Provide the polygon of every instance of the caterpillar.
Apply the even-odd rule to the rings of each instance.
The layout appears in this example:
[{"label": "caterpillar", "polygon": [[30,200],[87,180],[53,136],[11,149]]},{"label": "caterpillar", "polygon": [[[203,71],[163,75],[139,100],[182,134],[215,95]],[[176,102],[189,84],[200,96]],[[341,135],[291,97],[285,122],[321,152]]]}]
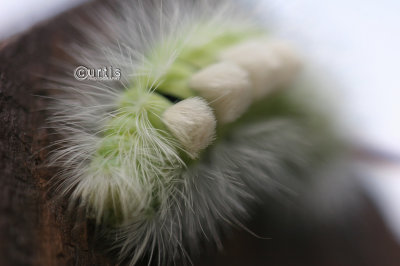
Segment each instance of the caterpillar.
[{"label": "caterpillar", "polygon": [[[80,18],[71,21],[86,40],[68,46],[65,50],[75,63],[64,62],[63,68],[69,70],[51,86],[58,91],[49,107],[50,116],[49,123],[60,137],[50,156],[51,165],[57,166],[61,171],[52,179],[59,194],[68,198],[69,203],[85,207],[87,218],[92,218],[109,236],[110,248],[119,252],[119,260],[134,265],[145,256],[161,266],[181,259],[190,261],[190,255],[197,250],[205,238],[220,246],[222,231],[233,226],[240,226],[249,217],[248,206],[271,199],[295,198],[314,174],[344,153],[343,145],[329,125],[329,118],[315,111],[304,101],[299,100],[296,85],[296,77],[301,69],[302,59],[289,43],[270,36],[251,8],[235,1],[138,0],[117,2],[86,12],[92,23]],[[77,65],[84,66],[86,70],[92,70],[91,79],[75,78],[73,72]],[[117,79],[95,79],[95,74],[109,71],[95,71],[106,67],[114,69]]]}]

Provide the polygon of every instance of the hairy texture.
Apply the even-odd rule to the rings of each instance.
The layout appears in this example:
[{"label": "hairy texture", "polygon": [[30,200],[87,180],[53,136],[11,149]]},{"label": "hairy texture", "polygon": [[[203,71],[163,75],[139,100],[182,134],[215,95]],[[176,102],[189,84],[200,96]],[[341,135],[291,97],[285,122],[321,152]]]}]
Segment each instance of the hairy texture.
[{"label": "hairy texture", "polygon": [[209,146],[212,142],[215,135],[216,121],[213,113],[211,109],[205,101],[198,97],[193,98],[189,98],[174,105],[169,108],[164,112],[162,120],[170,131],[182,144],[185,150],[192,159],[194,159],[198,157],[200,151]]},{"label": "hairy texture", "polygon": [[[55,146],[50,161],[62,170],[54,179],[61,195],[69,196],[72,203],[79,203],[87,208],[88,217],[94,217],[112,241],[109,249],[118,249],[121,260],[133,265],[145,255],[161,264],[180,258],[186,258],[198,248],[203,237],[221,245],[221,232],[233,225],[241,226],[248,206],[267,197],[282,198],[295,194],[309,170],[316,167],[331,154],[331,136],[323,131],[310,112],[290,100],[290,92],[283,90],[269,96],[271,100],[263,100],[273,85],[282,85],[281,80],[293,75],[287,73],[296,68],[295,57],[276,44],[268,52],[256,42],[256,49],[240,44],[250,38],[258,38],[262,30],[252,20],[252,14],[230,1],[122,1],[109,8],[104,8],[89,14],[96,26],[75,18],[73,22],[87,39],[86,44],[68,46],[65,51],[80,64],[95,69],[108,66],[121,69],[121,79],[117,81],[78,81],[72,77],[74,66],[68,65],[63,66],[69,72],[52,85],[61,91],[49,109],[52,113],[51,124],[62,138]],[[210,73],[201,74],[209,65],[217,63],[224,51],[230,47],[234,48],[223,57],[231,62],[215,66]],[[210,105],[214,110],[221,123],[216,124]],[[192,81],[193,89],[189,82],[195,73],[202,76]],[[250,107],[249,99],[254,96],[258,102]],[[205,100],[197,97],[196,90],[203,92]],[[183,100],[175,104],[167,98]],[[244,59],[246,53],[252,58],[251,62]],[[249,71],[250,81],[242,70]],[[212,142],[216,126],[216,140]]]}]

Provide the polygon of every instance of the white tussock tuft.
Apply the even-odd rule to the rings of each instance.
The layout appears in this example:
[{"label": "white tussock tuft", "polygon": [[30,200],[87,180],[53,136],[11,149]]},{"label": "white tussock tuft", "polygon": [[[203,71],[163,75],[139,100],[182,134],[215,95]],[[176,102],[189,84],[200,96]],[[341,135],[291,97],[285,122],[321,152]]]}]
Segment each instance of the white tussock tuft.
[{"label": "white tussock tuft", "polygon": [[194,158],[198,157],[199,152],[209,146],[212,142],[215,135],[216,121],[212,110],[204,100],[198,97],[186,99],[168,108],[164,113],[162,119],[164,123],[170,131],[181,143],[190,157]]},{"label": "white tussock tuft", "polygon": [[293,47],[287,42],[280,40],[274,39],[272,40],[268,40],[266,44],[272,51],[277,54],[279,59],[281,63],[279,72],[277,78],[277,85],[284,85],[290,83],[299,71],[302,65],[301,59],[294,47]]},{"label": "white tussock tuft", "polygon": [[295,52],[291,49],[289,45],[282,42],[266,40],[252,40],[234,46],[224,51],[220,54],[220,59],[233,62],[245,69],[249,73],[253,86],[253,98],[258,99],[264,97],[279,86],[284,85],[284,81],[289,81],[297,72],[299,64],[299,60]]},{"label": "white tussock tuft", "polygon": [[203,69],[192,76],[189,86],[201,96],[206,99],[215,111],[218,122],[223,123],[233,122],[235,120],[245,112],[251,103],[252,99],[251,90],[251,83],[247,72],[237,65],[230,62],[220,62]]}]

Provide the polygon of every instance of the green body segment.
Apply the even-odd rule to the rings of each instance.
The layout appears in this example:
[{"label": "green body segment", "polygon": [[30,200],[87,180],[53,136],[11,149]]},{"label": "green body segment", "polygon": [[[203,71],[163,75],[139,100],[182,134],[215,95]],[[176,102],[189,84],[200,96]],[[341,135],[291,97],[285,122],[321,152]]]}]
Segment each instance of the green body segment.
[{"label": "green body segment", "polygon": [[195,34],[196,38],[190,38],[181,41],[171,40],[169,44],[159,48],[150,58],[150,64],[155,65],[159,61],[159,57],[163,57],[164,54],[171,54],[167,47],[178,46],[179,54],[171,64],[162,72],[161,77],[150,77],[150,81],[160,79],[162,82],[155,88],[158,92],[176,97],[180,99],[185,99],[197,95],[189,86],[189,80],[192,75],[198,71],[218,61],[218,56],[220,52],[229,47],[249,39],[264,35],[261,31],[255,29],[237,30],[230,29],[221,33],[214,33],[209,36],[214,30],[206,28],[200,30]]},{"label": "green body segment", "polygon": [[[189,88],[188,83],[190,78],[194,73],[218,60],[218,54],[224,49],[252,37],[260,35],[260,31],[254,30],[239,31],[229,30],[219,34],[215,34],[213,38],[206,36],[207,30],[203,29],[198,32],[195,39],[182,40],[180,53],[164,72],[161,76],[156,78],[151,75],[144,77],[139,77],[132,81],[132,86],[125,91],[121,96],[117,105],[118,111],[114,117],[109,120],[104,133],[102,141],[93,160],[94,165],[101,161],[103,169],[108,169],[107,164],[114,166],[121,164],[118,160],[120,152],[126,152],[133,145],[132,140],[137,131],[137,119],[148,119],[149,123],[148,126],[153,127],[168,135],[165,125],[161,122],[161,117],[164,111],[173,104],[173,103],[161,94],[164,94],[181,99],[185,99],[196,95],[194,91]],[[159,61],[157,56],[149,56],[149,62],[157,66],[156,62]],[[164,47],[169,47],[166,44],[157,51],[153,51],[152,55],[162,55]],[[157,79],[162,82],[157,83]]]},{"label": "green body segment", "polygon": [[109,119],[105,132],[95,155],[93,162],[95,165],[102,161],[102,165],[97,165],[97,167],[101,167],[104,169],[111,169],[116,166],[121,165],[121,154],[125,154],[130,151],[135,144],[134,142],[138,137],[138,127],[144,125],[136,123],[139,120],[147,120],[148,124],[146,126],[158,129],[160,133],[167,134],[166,128],[165,127],[161,120],[162,113],[173,104],[164,97],[155,93],[137,93],[138,89],[131,89],[126,91],[125,91],[120,100],[119,109],[115,116]]},{"label": "green body segment", "polygon": [[[162,138],[176,140],[168,131],[162,120],[162,116],[165,110],[174,104],[169,98],[175,98],[182,100],[197,95],[188,85],[192,75],[203,68],[218,61],[218,55],[224,49],[253,37],[260,36],[260,32],[254,29],[239,30],[235,29],[217,32],[207,27],[199,28],[194,37],[164,42],[149,52],[146,58],[147,63],[145,75],[137,76],[132,80],[130,85],[120,96],[116,103],[116,109],[111,117],[105,123],[98,146],[92,157],[89,168],[92,175],[101,175],[108,179],[112,182],[113,177],[117,171],[131,167],[135,168],[129,176],[139,182],[150,183],[149,178],[161,179],[165,178],[165,182],[169,182],[162,172],[171,169],[188,165],[194,162],[179,146],[170,146],[183,164],[169,159],[159,158],[163,154],[156,150],[157,143],[146,143],[143,139],[147,133],[159,134],[158,141]],[[107,220],[124,221],[123,212],[119,207],[118,191],[111,187],[104,198],[108,199],[106,204],[109,213]],[[154,213],[158,207],[158,186],[154,185],[151,192],[152,199],[144,210],[148,214]],[[171,52],[167,47],[178,47],[178,55],[171,61]],[[99,204],[94,203],[95,196],[89,193],[86,198],[95,209]],[[149,169],[154,172],[148,173]],[[140,149],[135,150],[139,145]],[[138,150],[140,154],[135,154]]]}]

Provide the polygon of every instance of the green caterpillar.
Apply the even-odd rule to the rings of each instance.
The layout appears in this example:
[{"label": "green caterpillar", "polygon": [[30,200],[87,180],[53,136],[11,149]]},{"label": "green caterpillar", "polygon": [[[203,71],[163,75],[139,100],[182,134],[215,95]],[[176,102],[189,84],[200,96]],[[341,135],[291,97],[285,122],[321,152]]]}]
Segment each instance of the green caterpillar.
[{"label": "green caterpillar", "polygon": [[110,66],[121,70],[121,81],[72,80],[69,76],[57,86],[66,93],[58,95],[53,107],[57,110],[50,122],[60,135],[62,147],[54,151],[50,160],[62,169],[56,183],[62,195],[67,195],[72,203],[78,203],[85,207],[88,218],[95,218],[96,222],[112,240],[110,247],[119,251],[121,261],[128,259],[131,266],[146,254],[161,264],[184,258],[197,248],[203,236],[218,244],[220,240],[220,229],[235,224],[240,226],[247,215],[247,207],[270,197],[290,197],[303,191],[309,178],[344,152],[342,146],[331,130],[329,119],[310,108],[293,93],[292,83],[301,68],[300,58],[291,46],[283,41],[270,38],[264,29],[254,21],[252,12],[243,10],[231,1],[197,1],[147,1],[143,6],[123,1],[116,6],[117,13],[108,9],[95,10],[108,30],[106,34],[97,32],[89,24],[81,29],[91,45],[76,48],[70,56],[89,69]]}]

